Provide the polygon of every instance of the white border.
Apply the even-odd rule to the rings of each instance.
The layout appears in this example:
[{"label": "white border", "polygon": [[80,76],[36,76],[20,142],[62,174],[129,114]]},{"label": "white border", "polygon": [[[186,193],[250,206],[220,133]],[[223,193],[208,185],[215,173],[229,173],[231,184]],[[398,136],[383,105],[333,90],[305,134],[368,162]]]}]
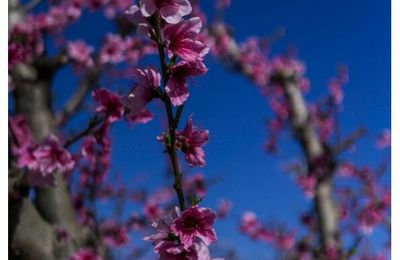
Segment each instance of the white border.
[{"label": "white border", "polygon": [[[400,120],[399,115],[395,113],[396,109],[399,110],[400,96],[400,32],[400,18],[399,20],[400,1],[396,0],[392,0],[391,5],[391,19],[392,24],[391,31],[391,51],[392,55],[391,66],[391,75],[392,79],[391,98],[392,140],[392,160],[391,174],[392,196],[393,200],[392,207],[392,259],[400,259],[400,225],[400,207],[399,203],[400,193],[400,162],[399,164],[400,148]],[[397,16],[395,13],[397,10]]]}]

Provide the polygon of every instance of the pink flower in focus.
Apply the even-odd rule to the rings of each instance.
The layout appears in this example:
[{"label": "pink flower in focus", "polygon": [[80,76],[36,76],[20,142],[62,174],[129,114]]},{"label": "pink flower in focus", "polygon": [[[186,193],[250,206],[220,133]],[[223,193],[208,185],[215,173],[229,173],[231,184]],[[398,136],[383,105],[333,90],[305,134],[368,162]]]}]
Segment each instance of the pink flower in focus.
[{"label": "pink flower in focus", "polygon": [[196,39],[196,38],[200,31],[202,26],[202,23],[199,17],[194,17],[190,19],[177,24],[171,25],[166,26],[163,30],[164,40],[168,50],[168,54],[171,58],[173,54],[174,54],[187,61],[201,60],[209,51],[209,49],[206,44]]},{"label": "pink flower in focus", "polygon": [[109,122],[114,122],[122,118],[124,111],[124,109],[120,95],[113,93],[108,90],[104,88],[103,88],[93,91],[92,94],[93,98],[97,101],[98,105],[96,109],[96,112],[100,113],[104,113],[106,115]]},{"label": "pink flower in focus", "polygon": [[74,253],[69,259],[70,260],[103,260],[101,259],[103,258],[96,254],[96,253],[93,249],[89,248],[84,248],[86,249],[82,249]]},{"label": "pink flower in focus", "polygon": [[172,219],[167,218],[165,219],[160,219],[153,221],[152,226],[154,228],[157,230],[157,233],[144,237],[144,240],[152,242],[155,246],[154,250],[157,254],[161,243],[169,238],[171,233],[170,226],[172,222]]},{"label": "pink flower in focus", "polygon": [[154,91],[160,86],[161,80],[161,75],[155,70],[151,68],[146,69],[136,69],[136,77],[138,81],[128,95],[124,97],[122,101],[127,111],[125,117],[129,122],[138,123],[146,123],[152,119],[152,114],[145,108],[148,103],[154,98]]},{"label": "pink flower in focus", "polygon": [[192,11],[191,3],[187,0],[140,0],[140,9],[144,17],[150,17],[158,10],[161,16],[167,23],[172,24],[176,24],[180,22],[183,16],[190,14]]},{"label": "pink flower in focus", "polygon": [[136,23],[137,28],[136,30],[139,35],[149,35],[148,32],[149,34],[150,25],[146,18],[142,13],[137,5],[131,5],[125,12],[125,16],[126,14],[135,25]]},{"label": "pink flower in focus", "polygon": [[202,75],[206,73],[207,69],[203,63],[199,61],[193,62],[182,61],[175,65],[171,69],[171,75],[166,85],[166,94],[170,97],[172,105],[177,106],[182,105],[189,97],[188,85],[187,81],[189,77]]},{"label": "pink flower in focus", "polygon": [[171,241],[164,241],[158,249],[160,260],[224,260],[220,258],[212,258],[209,251],[208,247],[205,243],[199,242],[195,242],[193,246],[186,250],[183,249],[181,245],[179,246],[177,242]]},{"label": "pink flower in focus", "polygon": [[74,61],[78,64],[83,66],[84,68],[88,68],[92,66],[93,66],[93,61],[91,57],[92,52],[93,54],[94,48],[91,46],[87,45],[84,41],[80,40],[76,40],[78,41],[71,41],[67,43],[67,46],[68,56]]},{"label": "pink flower in focus", "polygon": [[188,164],[193,167],[198,166],[202,167],[205,166],[205,162],[204,158],[205,154],[202,146],[208,142],[209,130],[198,130],[196,126],[193,125],[192,117],[190,117],[183,131],[177,132],[177,147],[181,148],[182,152],[185,154],[185,158]]},{"label": "pink flower in focus", "polygon": [[101,64],[111,63],[114,64],[124,61],[124,52],[126,48],[126,45],[123,39],[118,35],[116,35],[109,33],[106,37],[105,41],[100,51],[100,55],[99,60]]},{"label": "pink flower in focus", "polygon": [[207,208],[201,208],[197,206],[192,206],[182,212],[178,218],[174,220],[171,226],[171,230],[179,237],[183,246],[186,250],[190,248],[194,243],[196,238],[201,239],[206,245],[210,245],[213,242],[217,240],[215,232],[212,226],[216,218],[216,214]]}]

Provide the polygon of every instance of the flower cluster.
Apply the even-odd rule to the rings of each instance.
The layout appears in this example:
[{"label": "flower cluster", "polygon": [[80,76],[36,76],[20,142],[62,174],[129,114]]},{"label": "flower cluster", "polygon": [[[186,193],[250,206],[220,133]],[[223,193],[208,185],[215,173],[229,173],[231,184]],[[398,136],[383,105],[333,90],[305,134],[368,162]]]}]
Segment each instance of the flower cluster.
[{"label": "flower cluster", "polygon": [[36,143],[33,139],[25,120],[23,116],[16,116],[10,119],[10,128],[11,134],[14,138],[12,146],[13,153],[17,158],[17,166],[21,169],[25,168],[29,170],[28,177],[29,183],[33,186],[38,186],[55,185],[55,174],[58,172],[66,173],[71,171],[75,167],[75,162],[70,154],[60,143],[57,137],[53,135],[49,135],[41,144]]},{"label": "flower cluster", "polygon": [[[208,142],[209,132],[208,130],[201,130],[196,127],[193,123],[192,117],[190,117],[182,131],[177,131],[176,136],[176,147],[182,151],[185,155],[186,162],[192,167],[198,166],[203,168],[205,165],[205,153],[202,147]],[[156,138],[161,142],[165,142],[169,146],[169,139],[167,134],[164,133]]]},{"label": "flower cluster", "polygon": [[92,94],[93,98],[97,101],[98,105],[96,109],[97,114],[98,113],[104,113],[107,118],[108,122],[112,123],[122,118],[124,112],[124,108],[122,103],[121,98],[118,94],[114,93],[112,93],[108,90],[104,88],[100,88],[102,89],[95,90]]},{"label": "flower cluster", "polygon": [[96,253],[93,249],[89,248],[84,248],[74,253],[68,260],[102,260],[103,258]]},{"label": "flower cluster", "polygon": [[153,223],[153,227],[157,229],[157,233],[146,237],[145,240],[150,241],[155,245],[154,249],[161,259],[211,259],[207,247],[217,239],[214,229],[212,227],[216,218],[216,214],[209,209],[196,206],[192,206],[181,212],[177,209],[176,216],[172,219],[167,219],[159,220]]},{"label": "flower cluster", "polygon": [[286,231],[276,228],[272,227],[268,227],[264,225],[258,220],[256,215],[252,212],[245,212],[242,217],[240,227],[240,231],[255,240],[274,245],[277,249],[284,250],[288,250],[294,246],[295,238],[295,231]]},{"label": "flower cluster", "polygon": [[[174,106],[180,106],[186,101],[189,95],[187,81],[190,77],[203,75],[207,70],[202,61],[205,55],[209,52],[209,48],[199,38],[199,34],[202,27],[202,20],[198,17],[194,17],[187,20],[182,20],[184,16],[190,14],[192,10],[190,2],[186,0],[151,0],[147,1],[140,1],[139,6],[134,5],[130,7],[126,13],[137,23],[146,29],[152,39],[166,47],[169,58],[175,60],[177,56],[182,60],[177,63],[171,62],[170,75],[165,87],[166,92]],[[157,14],[159,14],[165,23],[162,24],[161,35],[157,35],[158,31],[157,25],[154,29],[149,19]]]},{"label": "flower cluster", "polygon": [[90,68],[94,65],[93,58],[92,60],[91,54],[93,53],[94,49],[93,47],[88,45],[82,40],[78,40],[74,41],[71,41],[67,43],[67,49],[69,58],[73,61],[73,64],[77,70]]},{"label": "flower cluster", "polygon": [[105,220],[100,226],[99,231],[102,242],[106,245],[110,247],[120,247],[126,244],[128,240],[128,237],[127,230],[125,227],[118,224],[111,220]]}]

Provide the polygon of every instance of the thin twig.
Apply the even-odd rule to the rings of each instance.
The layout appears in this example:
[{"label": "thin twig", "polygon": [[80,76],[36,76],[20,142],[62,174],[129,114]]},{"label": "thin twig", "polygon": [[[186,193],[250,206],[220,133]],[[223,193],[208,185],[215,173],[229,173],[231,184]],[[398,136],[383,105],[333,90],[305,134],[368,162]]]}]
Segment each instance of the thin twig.
[{"label": "thin twig", "polygon": [[93,70],[88,72],[87,76],[81,83],[78,88],[73,95],[67,102],[64,106],[61,112],[59,112],[56,116],[56,120],[58,125],[61,125],[68,121],[69,118],[76,112],[77,112],[82,103],[83,103],[84,99],[88,93],[91,88],[96,86],[97,84],[98,79],[99,75],[99,71],[95,70]]},{"label": "thin twig", "polygon": [[[176,128],[179,122],[178,113],[179,111],[179,117],[183,110],[183,106],[177,110],[177,115],[174,119],[172,105],[170,100],[167,95],[163,100],[165,107],[168,121],[170,142],[167,146],[167,151],[170,158],[175,179],[174,186],[178,199],[180,209],[183,210],[185,209],[185,200],[182,188],[182,173],[179,166],[177,154],[176,149]],[[164,92],[169,76],[168,67],[165,60],[165,55],[164,46],[162,42],[161,35],[160,17],[158,13],[155,17],[155,35],[158,47],[158,51],[163,81]],[[170,61],[173,62],[173,60]]]},{"label": "thin twig", "polygon": [[64,147],[67,148],[76,142],[80,139],[92,133],[92,132],[98,125],[104,121],[104,118],[100,118],[96,117],[92,119],[91,119],[89,123],[87,128],[78,133],[70,138],[65,142]]},{"label": "thin twig", "polygon": [[333,155],[336,156],[338,155],[350,147],[359,139],[365,135],[367,131],[366,128],[362,127],[360,127],[354,131],[340,143],[339,143],[334,147],[333,151]]}]

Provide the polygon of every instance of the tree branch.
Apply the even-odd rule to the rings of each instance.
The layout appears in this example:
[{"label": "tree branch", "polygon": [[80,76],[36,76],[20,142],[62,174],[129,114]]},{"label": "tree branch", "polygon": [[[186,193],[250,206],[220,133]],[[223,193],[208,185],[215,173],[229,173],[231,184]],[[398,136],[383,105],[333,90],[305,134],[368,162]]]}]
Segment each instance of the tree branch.
[{"label": "tree branch", "polygon": [[[275,78],[270,80],[279,80],[283,89],[289,106],[290,116],[290,123],[295,137],[299,142],[303,150],[309,167],[313,164],[314,160],[323,157],[325,150],[316,133],[316,131],[309,119],[309,113],[301,91],[295,80],[296,75],[290,71],[284,71],[279,75],[274,75]],[[338,237],[337,210],[332,195],[332,181],[330,172],[325,172],[324,177],[319,179],[315,189],[315,197],[314,201],[319,221],[319,231],[321,247],[325,248],[333,246],[341,251],[341,245]],[[240,55],[240,50],[237,44],[232,37],[226,49],[227,54],[224,58],[224,62],[240,71],[242,74],[251,79],[252,78],[251,71],[246,65],[241,63],[239,59]],[[210,28],[210,33],[216,37],[226,33],[225,28]]]},{"label": "tree branch", "polygon": [[63,125],[72,115],[78,111],[90,89],[98,84],[99,70],[94,69],[89,71],[86,78],[82,81],[77,89],[64,106],[61,112],[56,115],[56,119],[57,125]]}]

